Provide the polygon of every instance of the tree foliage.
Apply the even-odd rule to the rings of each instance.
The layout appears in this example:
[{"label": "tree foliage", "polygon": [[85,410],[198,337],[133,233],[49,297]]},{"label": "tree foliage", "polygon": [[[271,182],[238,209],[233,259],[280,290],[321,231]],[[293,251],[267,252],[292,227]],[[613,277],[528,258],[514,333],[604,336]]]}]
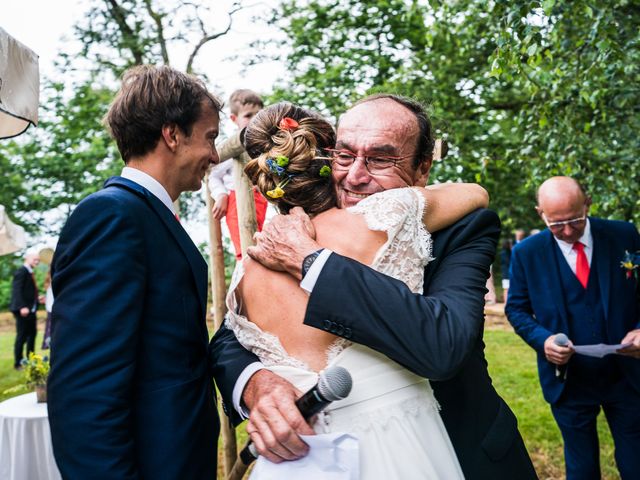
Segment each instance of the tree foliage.
[{"label": "tree foliage", "polygon": [[[86,15],[81,16],[75,26],[73,34],[75,41],[68,44],[68,50],[61,53],[58,63],[56,79],[45,79],[40,111],[41,123],[17,140],[0,142],[0,201],[15,220],[33,233],[56,234],[73,208],[82,198],[99,189],[107,178],[119,172],[123,165],[116,148],[101,122],[113,97],[117,79],[125,69],[138,64],[168,64],[189,72],[197,71],[198,55],[204,46],[229,32],[235,14],[243,8],[242,0],[231,0],[213,3],[202,0],[88,0]],[[188,216],[189,211],[202,205],[199,196],[187,196],[187,201],[181,204],[183,216]]]},{"label": "tree foliage", "polygon": [[291,53],[280,56],[287,64],[288,80],[274,92],[274,98],[286,98],[337,116],[356,98],[375,91],[390,91],[417,98],[428,104],[439,136],[447,138],[451,146],[449,158],[433,167],[432,179],[478,181],[487,187],[506,228],[541,226],[534,212],[535,189],[548,176],[559,174],[575,176],[585,183],[594,197],[594,213],[640,222],[638,191],[639,167],[633,156],[638,150],[638,89],[638,51],[640,11],[627,1],[523,1],[505,2],[478,0],[437,1],[401,0],[285,0],[281,8],[274,10],[272,20],[288,33],[287,43]]}]

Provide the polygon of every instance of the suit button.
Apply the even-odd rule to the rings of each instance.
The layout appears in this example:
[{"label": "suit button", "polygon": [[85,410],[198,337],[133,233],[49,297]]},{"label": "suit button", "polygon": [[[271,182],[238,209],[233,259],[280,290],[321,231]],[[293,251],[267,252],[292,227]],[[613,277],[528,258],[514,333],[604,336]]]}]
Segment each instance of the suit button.
[{"label": "suit button", "polygon": [[335,322],[331,322],[330,332],[335,334],[337,330],[337,324]]},{"label": "suit button", "polygon": [[344,332],[344,326],[342,324],[338,324],[338,327],[336,332],[335,332],[338,336],[342,336]]},{"label": "suit button", "polygon": [[344,330],[344,338],[348,339],[351,338],[352,334],[352,332],[351,328],[347,327]]},{"label": "suit button", "polygon": [[331,326],[331,322],[328,320],[324,320],[323,324],[323,328],[325,331],[329,331]]}]

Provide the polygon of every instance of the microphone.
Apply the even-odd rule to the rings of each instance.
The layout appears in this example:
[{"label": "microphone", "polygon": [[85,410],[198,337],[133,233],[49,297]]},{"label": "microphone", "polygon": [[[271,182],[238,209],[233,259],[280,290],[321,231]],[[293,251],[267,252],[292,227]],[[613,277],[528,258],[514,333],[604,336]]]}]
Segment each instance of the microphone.
[{"label": "microphone", "polygon": [[320,373],[318,383],[295,402],[301,414],[306,420],[317,414],[332,402],[346,398],[350,393],[352,386],[352,379],[350,374],[345,368],[338,366],[334,366]]},{"label": "microphone", "polygon": [[[306,421],[321,411],[332,402],[346,398],[349,394],[352,388],[352,378],[348,370],[340,366],[332,366],[319,373],[318,383],[298,399],[295,404]],[[239,454],[240,459],[245,466],[249,465],[259,456],[253,444],[250,440]]]},{"label": "microphone", "polygon": [[[558,380],[562,383],[566,380],[567,368],[567,364],[563,365],[556,365],[555,370],[555,375]],[[569,340],[566,334],[562,333],[558,333],[554,339],[554,344],[565,347],[569,347]]]}]

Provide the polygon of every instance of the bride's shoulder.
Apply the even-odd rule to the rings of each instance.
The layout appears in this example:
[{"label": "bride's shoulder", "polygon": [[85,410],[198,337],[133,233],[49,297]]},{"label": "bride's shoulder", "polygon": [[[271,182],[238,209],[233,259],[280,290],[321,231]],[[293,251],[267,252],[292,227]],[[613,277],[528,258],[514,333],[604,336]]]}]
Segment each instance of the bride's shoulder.
[{"label": "bride's shoulder", "polygon": [[409,187],[398,188],[390,189],[376,193],[364,199],[354,206],[347,209],[354,213],[365,213],[370,211],[382,213],[396,213],[400,214],[405,213],[421,212],[424,207],[424,197],[417,189]]}]

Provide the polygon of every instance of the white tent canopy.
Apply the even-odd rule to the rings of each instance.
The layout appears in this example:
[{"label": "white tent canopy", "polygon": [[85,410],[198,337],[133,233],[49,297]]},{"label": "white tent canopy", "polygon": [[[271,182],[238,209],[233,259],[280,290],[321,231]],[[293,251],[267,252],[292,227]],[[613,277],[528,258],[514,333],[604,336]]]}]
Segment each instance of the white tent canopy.
[{"label": "white tent canopy", "polygon": [[24,132],[30,124],[37,125],[38,119],[39,89],[39,77],[38,56],[31,50],[16,40],[0,27],[0,139],[16,136]]},{"label": "white tent canopy", "polygon": [[26,247],[25,232],[23,227],[15,225],[6,214],[4,206],[0,205],[0,255],[10,254],[23,249]]}]

